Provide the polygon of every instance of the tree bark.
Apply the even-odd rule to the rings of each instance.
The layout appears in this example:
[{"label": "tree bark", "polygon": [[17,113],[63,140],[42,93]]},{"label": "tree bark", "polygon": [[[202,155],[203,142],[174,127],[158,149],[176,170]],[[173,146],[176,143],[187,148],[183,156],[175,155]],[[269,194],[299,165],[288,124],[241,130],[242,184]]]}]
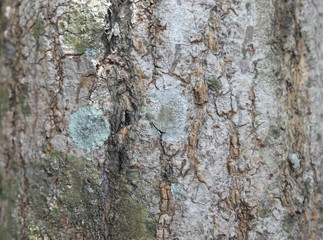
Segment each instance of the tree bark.
[{"label": "tree bark", "polygon": [[175,240],[218,239],[323,239],[323,166],[323,106],[323,45],[323,3],[319,0],[261,0],[257,1],[241,0],[92,0],[51,0],[1,0],[0,30],[0,128],[1,134],[0,159],[0,239],[171,239]]}]

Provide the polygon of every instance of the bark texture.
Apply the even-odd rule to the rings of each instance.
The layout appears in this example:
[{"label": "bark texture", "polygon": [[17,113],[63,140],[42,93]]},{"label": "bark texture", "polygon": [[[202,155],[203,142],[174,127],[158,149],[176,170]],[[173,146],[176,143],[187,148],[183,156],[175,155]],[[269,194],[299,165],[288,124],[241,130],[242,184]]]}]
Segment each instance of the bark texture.
[{"label": "bark texture", "polygon": [[323,239],[323,139],[323,44],[323,3],[319,0],[198,0],[34,0],[1,0],[0,30],[0,128],[1,132],[0,161],[0,239],[94,239],[129,240],[134,239],[183,240],[208,239]]}]

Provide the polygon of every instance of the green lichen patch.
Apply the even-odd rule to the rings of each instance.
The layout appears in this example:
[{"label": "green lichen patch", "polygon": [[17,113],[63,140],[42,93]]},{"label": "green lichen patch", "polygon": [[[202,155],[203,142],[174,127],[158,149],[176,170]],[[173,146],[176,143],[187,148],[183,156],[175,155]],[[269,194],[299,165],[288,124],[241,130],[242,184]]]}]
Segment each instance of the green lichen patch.
[{"label": "green lichen patch", "polygon": [[18,232],[16,228],[17,225],[15,221],[13,216],[15,207],[17,203],[16,202],[17,199],[16,196],[18,189],[18,183],[17,179],[10,179],[6,178],[6,175],[3,169],[0,169],[0,225],[0,239],[17,239],[16,233]]},{"label": "green lichen patch", "polygon": [[111,190],[113,198],[110,209],[110,213],[108,217],[109,233],[109,239],[132,240],[139,240],[154,239],[156,238],[157,220],[149,216],[147,206],[136,194],[136,184],[139,180],[139,171],[132,169],[127,171],[127,173],[119,179],[115,186],[113,186]]},{"label": "green lichen patch", "polygon": [[274,125],[270,125],[268,131],[268,135],[274,138],[274,139],[278,139],[280,136],[280,129],[279,127]]},{"label": "green lichen patch", "polygon": [[90,107],[85,107],[78,110],[78,111],[71,115],[71,119],[69,127],[69,131],[72,138],[75,144],[81,149],[83,149],[89,152],[102,146],[105,140],[107,140],[110,134],[110,126],[108,122],[102,119],[103,112],[98,109]]},{"label": "green lichen patch", "polygon": [[[7,22],[5,16],[4,9],[3,5],[4,7],[4,1],[0,1],[0,32],[3,33],[5,31]],[[4,38],[4,34],[0,34],[0,48],[3,49]]]},{"label": "green lichen patch", "polygon": [[288,214],[284,217],[283,222],[283,228],[286,232],[290,233],[292,231],[297,220],[296,216],[292,214]]},{"label": "green lichen patch", "polygon": [[29,84],[25,83],[21,85],[20,86],[18,97],[19,103],[21,107],[21,109],[24,115],[29,115],[31,111],[30,107],[29,106],[26,102],[26,100],[28,96],[28,85]]},{"label": "green lichen patch", "polygon": [[37,39],[42,35],[45,33],[45,28],[44,21],[40,19],[37,19],[32,27],[34,37]]},{"label": "green lichen patch", "polygon": [[310,179],[307,179],[301,182],[301,187],[302,195],[307,198],[311,198],[310,197],[313,191],[313,187]]},{"label": "green lichen patch", "polygon": [[321,194],[323,194],[323,181],[319,181],[317,184],[316,188],[318,193]]},{"label": "green lichen patch", "polygon": [[260,209],[259,213],[259,217],[264,218],[269,217],[271,213],[270,209],[265,207],[264,207]]},{"label": "green lichen patch", "polygon": [[[83,237],[87,238],[96,239],[100,236],[104,236],[104,228],[102,221],[103,208],[100,183],[101,179],[100,174],[90,162],[85,159],[80,158],[57,151],[52,153],[48,156],[28,166],[27,174],[29,181],[29,197],[33,214],[30,218],[29,229],[33,230],[29,233],[35,235],[45,233],[51,236],[52,229],[56,229],[58,233],[56,237],[61,239],[71,235],[71,229],[81,232]],[[33,222],[37,227],[33,227]],[[96,232],[97,236],[92,236]]]},{"label": "green lichen patch", "polygon": [[0,123],[5,113],[9,108],[9,94],[8,90],[0,90]]},{"label": "green lichen patch", "polygon": [[219,78],[215,76],[212,76],[208,77],[206,81],[208,85],[208,89],[212,90],[213,91],[218,91],[222,88],[222,84]]},{"label": "green lichen patch", "polygon": [[104,18],[106,13],[107,5],[107,1],[89,1],[85,4],[77,4],[72,7],[66,11],[63,15],[62,21],[59,25],[60,31],[63,33],[64,41],[67,45],[75,49],[78,53],[82,53],[87,52],[94,55],[98,54],[100,47],[100,39],[103,34],[104,24]]},{"label": "green lichen patch", "polygon": [[50,233],[46,233],[46,231],[45,229],[38,226],[32,221],[29,224],[29,228],[27,230],[28,234],[27,239],[30,240],[36,240],[43,239],[45,240],[56,239],[54,234]]},{"label": "green lichen patch", "polygon": [[323,224],[323,203],[319,201],[319,202],[316,203],[316,208],[319,213],[319,224]]}]

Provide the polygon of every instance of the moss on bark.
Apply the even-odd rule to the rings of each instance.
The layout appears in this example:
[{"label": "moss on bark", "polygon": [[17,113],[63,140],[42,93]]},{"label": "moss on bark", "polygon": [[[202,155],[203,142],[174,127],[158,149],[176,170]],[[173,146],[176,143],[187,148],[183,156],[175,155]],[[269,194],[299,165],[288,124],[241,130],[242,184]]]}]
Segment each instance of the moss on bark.
[{"label": "moss on bark", "polygon": [[17,232],[15,218],[13,215],[16,204],[16,196],[18,188],[18,183],[17,179],[7,178],[4,169],[0,169],[0,217],[1,215],[0,222],[0,238],[4,240],[9,239],[14,239],[17,237],[16,234]]},{"label": "moss on bark", "polygon": [[33,209],[32,214],[29,219],[29,235],[34,237],[46,235],[50,237],[56,232],[55,238],[64,238],[69,237],[73,239],[81,237],[96,239],[101,236],[104,236],[104,227],[101,222],[103,210],[101,200],[101,175],[95,168],[93,164],[89,162],[85,159],[66,154],[62,152],[56,151],[32,164],[30,164],[27,171],[30,185],[29,190],[29,195],[31,207]]},{"label": "moss on bark", "polygon": [[109,232],[110,232],[109,239],[131,240],[148,239],[155,239],[156,235],[157,221],[154,217],[149,216],[146,204],[141,200],[136,197],[136,189],[135,184],[139,179],[139,174],[138,170],[131,169],[127,171],[124,175],[120,177],[116,186],[111,189],[114,197],[115,198],[111,205],[110,212],[108,218],[108,222],[110,227]]}]

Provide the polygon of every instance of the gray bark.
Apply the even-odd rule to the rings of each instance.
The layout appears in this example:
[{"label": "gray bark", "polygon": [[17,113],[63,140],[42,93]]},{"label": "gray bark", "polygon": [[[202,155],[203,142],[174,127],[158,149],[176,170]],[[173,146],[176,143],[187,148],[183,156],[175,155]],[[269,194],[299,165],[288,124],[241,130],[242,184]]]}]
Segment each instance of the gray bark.
[{"label": "gray bark", "polygon": [[211,239],[322,239],[323,215],[322,143],[323,125],[323,45],[323,3],[319,0],[261,0],[257,1],[241,0],[96,0],[88,1],[2,0],[0,20],[0,119],[1,123],[0,170],[0,239],[9,239]]}]

